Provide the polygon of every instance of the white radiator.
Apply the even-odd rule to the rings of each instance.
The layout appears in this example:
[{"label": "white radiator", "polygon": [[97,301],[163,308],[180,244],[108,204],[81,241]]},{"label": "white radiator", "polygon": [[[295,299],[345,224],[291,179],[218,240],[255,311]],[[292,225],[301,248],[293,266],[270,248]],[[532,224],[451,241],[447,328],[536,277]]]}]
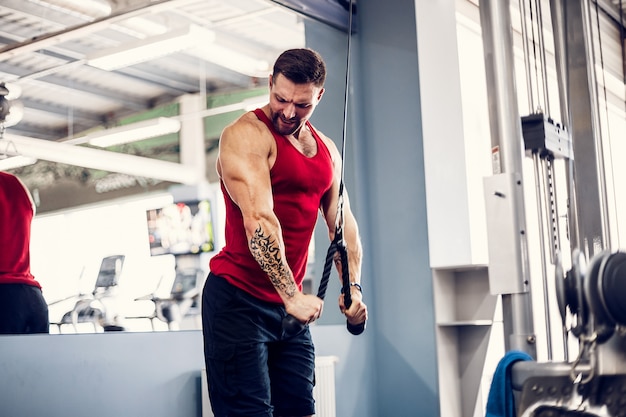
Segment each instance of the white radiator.
[{"label": "white radiator", "polygon": [[316,417],[336,417],[335,380],[335,364],[339,358],[332,356],[316,357],[315,367],[316,384],[313,391],[315,401],[316,413]]},{"label": "white radiator", "polygon": [[[316,384],[314,388],[313,393],[316,405],[316,417],[336,417],[335,378],[335,364],[339,358],[333,356],[316,357],[315,366]],[[202,417],[214,417],[210,405],[208,394],[208,386],[206,374],[206,370],[203,368],[201,377],[202,401]]]}]

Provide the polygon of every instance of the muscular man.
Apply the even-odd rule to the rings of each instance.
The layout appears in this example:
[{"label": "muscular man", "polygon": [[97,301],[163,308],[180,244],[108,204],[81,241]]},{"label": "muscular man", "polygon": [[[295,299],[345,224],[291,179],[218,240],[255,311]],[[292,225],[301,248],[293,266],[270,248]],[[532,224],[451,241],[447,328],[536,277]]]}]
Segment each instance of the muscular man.
[{"label": "muscular man", "polygon": [[[319,54],[311,49],[294,49],[283,52],[276,61],[269,79],[269,103],[260,109],[245,114],[226,128],[221,135],[217,168],[226,205],[226,244],[222,251],[211,259],[209,275],[204,288],[202,309],[205,356],[212,407],[215,416],[284,416],[310,416],[315,413],[313,395],[315,354],[308,325],[296,335],[284,334],[281,323],[287,313],[303,323],[310,323],[322,315],[323,301],[314,295],[301,293],[310,241],[320,209],[328,227],[331,240],[334,236],[342,158],[333,142],[314,128],[309,120],[324,93],[325,65]],[[361,245],[357,226],[345,192],[343,223],[351,281],[359,283],[361,268]],[[350,324],[357,325],[367,320],[367,311],[358,286],[350,286],[353,303],[346,309],[340,296],[339,306]]]},{"label": "muscular man", "polygon": [[0,172],[0,334],[48,333],[49,329],[48,307],[42,294],[41,286],[34,278],[30,271],[30,241],[31,223],[35,210],[31,195],[19,179],[13,175],[5,172]]}]

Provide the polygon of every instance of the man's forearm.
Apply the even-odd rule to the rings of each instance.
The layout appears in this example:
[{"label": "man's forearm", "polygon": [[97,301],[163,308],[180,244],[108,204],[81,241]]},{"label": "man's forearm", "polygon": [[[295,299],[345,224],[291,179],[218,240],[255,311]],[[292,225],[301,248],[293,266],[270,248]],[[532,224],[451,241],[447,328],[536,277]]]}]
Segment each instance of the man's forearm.
[{"label": "man's forearm", "polygon": [[282,255],[278,241],[269,234],[264,231],[260,224],[254,232],[249,244],[250,250],[253,256],[260,266],[263,271],[267,273],[273,285],[281,296],[281,298],[287,297],[292,298],[298,290],[293,276]]},{"label": "man's forearm", "polygon": [[348,256],[348,262],[349,264],[351,281],[356,282],[360,282],[362,259],[362,246],[356,221],[350,212],[346,219],[345,235],[344,238],[346,241]]},{"label": "man's forearm", "polygon": [[[358,240],[352,240],[352,243],[345,242],[346,248],[347,250],[348,270],[351,282],[360,282],[362,251],[360,241]],[[333,256],[333,261],[338,272],[340,279],[343,279],[343,272],[341,254],[338,250]]]}]

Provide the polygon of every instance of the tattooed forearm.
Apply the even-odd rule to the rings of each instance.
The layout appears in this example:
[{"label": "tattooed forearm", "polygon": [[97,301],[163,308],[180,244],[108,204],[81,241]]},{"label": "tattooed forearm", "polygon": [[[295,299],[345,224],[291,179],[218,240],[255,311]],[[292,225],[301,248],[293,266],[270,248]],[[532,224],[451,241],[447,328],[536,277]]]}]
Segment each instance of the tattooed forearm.
[{"label": "tattooed forearm", "polygon": [[277,244],[276,240],[265,234],[260,226],[255,231],[254,235],[250,241],[250,249],[253,256],[262,268],[268,275],[275,288],[290,297],[294,296],[297,290],[295,283],[281,256],[280,249]]}]

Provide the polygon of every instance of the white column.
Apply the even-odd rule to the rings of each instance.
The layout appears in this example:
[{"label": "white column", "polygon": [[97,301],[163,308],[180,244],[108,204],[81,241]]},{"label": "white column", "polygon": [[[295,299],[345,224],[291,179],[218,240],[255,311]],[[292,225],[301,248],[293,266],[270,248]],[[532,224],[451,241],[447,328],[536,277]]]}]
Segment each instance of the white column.
[{"label": "white column", "polygon": [[204,134],[204,125],[202,117],[187,117],[199,113],[206,108],[203,102],[203,95],[197,95],[188,95],[182,96],[180,100],[181,116],[180,145],[180,162],[185,166],[191,167],[196,174],[199,183],[206,181],[206,162]]}]

